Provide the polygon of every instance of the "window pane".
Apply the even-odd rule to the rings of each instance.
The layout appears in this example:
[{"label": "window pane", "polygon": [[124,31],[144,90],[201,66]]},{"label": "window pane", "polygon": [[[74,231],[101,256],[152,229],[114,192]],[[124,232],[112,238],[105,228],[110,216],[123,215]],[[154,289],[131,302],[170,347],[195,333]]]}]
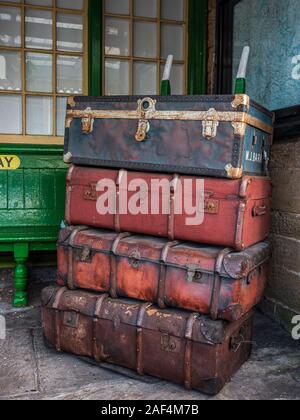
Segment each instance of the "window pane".
[{"label": "window pane", "polygon": [[176,60],[184,60],[184,29],[182,26],[176,25],[167,24],[163,24],[161,30],[162,44],[162,48],[161,55],[163,59],[166,59],[168,55],[172,54]]},{"label": "window pane", "polygon": [[21,3],[21,0],[4,0],[5,3]]},{"label": "window pane", "polygon": [[83,1],[85,0],[57,0],[57,7],[60,8],[70,9],[77,10],[82,10],[83,8]]},{"label": "window pane", "polygon": [[22,134],[22,97],[17,95],[4,95],[0,94],[0,110],[1,108],[0,117],[0,134]]},{"label": "window pane", "polygon": [[161,6],[162,10],[161,11],[163,20],[164,19],[183,21],[184,19],[184,0],[161,0]]},{"label": "window pane", "polygon": [[21,57],[20,53],[16,52],[0,51],[0,90],[21,90],[22,85],[21,82]]},{"label": "window pane", "polygon": [[156,18],[157,16],[157,0],[135,0],[134,3],[134,15],[137,16]]},{"label": "window pane", "polygon": [[27,91],[36,92],[45,92],[50,93],[53,91],[52,80],[52,55],[48,54],[30,53],[26,53],[26,87]]},{"label": "window pane", "polygon": [[59,93],[78,94],[82,94],[83,90],[82,88],[83,72],[83,63],[81,57],[65,56],[57,56],[57,92]]},{"label": "window pane", "polygon": [[140,63],[136,62],[134,65],[134,95],[155,95],[157,92],[157,63]]},{"label": "window pane", "polygon": [[4,7],[0,6],[0,45],[16,47],[21,47],[21,17],[19,8],[11,7]]},{"label": "window pane", "polygon": [[122,19],[107,18],[105,22],[106,26],[105,27],[105,53],[109,55],[117,55],[128,56],[130,53],[130,48],[129,25],[129,21]]},{"label": "window pane", "polygon": [[56,115],[57,123],[57,134],[58,136],[62,136],[64,135],[65,127],[65,121],[67,102],[67,98],[65,97],[61,97],[57,98],[57,117]]},{"label": "window pane", "polygon": [[25,0],[25,3],[28,4],[34,5],[41,6],[51,7],[52,5],[52,0]]},{"label": "window pane", "polygon": [[134,25],[134,57],[140,57],[157,58],[157,23],[141,22],[136,22]]},{"label": "window pane", "polygon": [[57,13],[57,49],[61,51],[66,51],[83,52],[83,18],[79,15]]},{"label": "window pane", "polygon": [[27,134],[32,135],[53,135],[52,125],[53,101],[51,97],[40,97],[28,96],[26,99],[26,128]]},{"label": "window pane", "polygon": [[105,11],[106,13],[123,14],[129,14],[129,0],[105,0]]},{"label": "window pane", "polygon": [[[172,94],[177,95],[183,95],[185,92],[185,84],[184,69],[184,65],[173,65],[170,79]],[[163,76],[164,66],[165,65],[161,65],[161,80]]]},{"label": "window pane", "polygon": [[105,95],[127,95],[130,93],[129,88],[129,61],[109,60],[105,60]]},{"label": "window pane", "polygon": [[31,9],[26,9],[26,15],[25,19],[26,25],[25,29],[26,35],[26,48],[48,49],[52,49],[52,12],[48,11],[37,10]]}]

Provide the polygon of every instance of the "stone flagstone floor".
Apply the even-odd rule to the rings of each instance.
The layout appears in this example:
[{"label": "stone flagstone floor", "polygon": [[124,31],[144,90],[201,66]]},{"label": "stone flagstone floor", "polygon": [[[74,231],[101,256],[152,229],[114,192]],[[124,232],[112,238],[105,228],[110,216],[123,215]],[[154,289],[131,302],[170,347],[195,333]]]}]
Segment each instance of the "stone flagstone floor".
[{"label": "stone flagstone floor", "polygon": [[[59,354],[44,345],[41,328],[39,295],[41,289],[46,284],[35,284],[31,297],[32,307],[26,310],[13,311],[7,301],[4,292],[0,287],[0,313],[6,317],[8,331],[6,341],[0,340],[0,400],[14,399],[38,400],[42,399],[73,400],[144,400],[205,400],[209,398],[197,392],[188,392],[181,387],[151,378],[142,379],[134,375],[129,378],[113,371],[93,366],[71,355]],[[292,340],[291,336],[274,323],[257,312],[253,354],[250,360],[214,400],[300,400],[300,342]]]}]

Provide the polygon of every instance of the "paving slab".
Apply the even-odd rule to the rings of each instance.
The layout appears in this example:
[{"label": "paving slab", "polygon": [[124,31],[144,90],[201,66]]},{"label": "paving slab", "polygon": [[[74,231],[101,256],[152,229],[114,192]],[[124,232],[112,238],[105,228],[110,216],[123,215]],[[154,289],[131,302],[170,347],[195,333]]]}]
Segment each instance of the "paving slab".
[{"label": "paving slab", "polygon": [[8,330],[7,341],[0,341],[0,399],[50,400],[97,400],[102,401],[125,400],[143,400],[172,401],[176,400],[197,401],[210,399],[215,400],[300,400],[300,341],[293,340],[289,334],[283,330],[275,323],[257,312],[252,357],[234,377],[218,396],[211,398],[197,392],[188,392],[182,387],[152,378],[141,379],[135,375],[128,377],[110,370],[101,368],[71,355],[57,353],[52,349],[45,346],[42,335],[40,309],[37,305],[36,307],[22,312],[10,312],[6,315]]},{"label": "paving slab", "polygon": [[6,340],[0,340],[0,352],[1,356],[0,369],[0,397],[11,397],[28,393],[34,393],[39,392],[35,354],[33,347],[33,338],[31,330],[26,329],[24,330],[8,330]]}]

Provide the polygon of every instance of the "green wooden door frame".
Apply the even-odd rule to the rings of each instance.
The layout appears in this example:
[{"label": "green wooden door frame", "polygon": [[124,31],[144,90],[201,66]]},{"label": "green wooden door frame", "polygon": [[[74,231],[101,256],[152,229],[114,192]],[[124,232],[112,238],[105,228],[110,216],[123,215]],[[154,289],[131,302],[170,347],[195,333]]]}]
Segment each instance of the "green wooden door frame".
[{"label": "green wooden door frame", "polygon": [[[207,29],[208,7],[208,0],[189,0],[189,11],[188,34],[189,43],[188,50],[188,94],[192,95],[201,94],[205,94],[207,90]],[[102,96],[103,74],[103,19],[102,12],[103,0],[89,0],[89,94],[92,96]]]}]

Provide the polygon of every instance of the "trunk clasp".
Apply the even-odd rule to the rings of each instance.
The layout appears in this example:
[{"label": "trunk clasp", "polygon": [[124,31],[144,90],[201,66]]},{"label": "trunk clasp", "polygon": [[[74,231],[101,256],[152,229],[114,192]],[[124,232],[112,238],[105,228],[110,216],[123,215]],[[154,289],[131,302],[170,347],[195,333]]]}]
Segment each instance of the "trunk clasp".
[{"label": "trunk clasp", "polygon": [[155,105],[156,107],[156,101],[151,98],[145,98],[143,99],[138,101],[138,106],[137,113],[139,114],[139,118],[138,127],[135,137],[136,141],[141,142],[145,140],[148,132],[150,131],[150,124],[149,119],[151,119],[156,110]]},{"label": "trunk clasp", "polygon": [[91,108],[89,107],[83,112],[86,112],[81,121],[81,129],[83,134],[89,134],[93,131],[94,123],[94,118],[92,118],[91,112]]},{"label": "trunk clasp", "polygon": [[210,140],[216,137],[217,135],[217,131],[219,124],[218,117],[218,113],[214,108],[210,108],[212,109],[209,109],[205,118],[202,122],[203,128],[203,137],[204,137]]}]

